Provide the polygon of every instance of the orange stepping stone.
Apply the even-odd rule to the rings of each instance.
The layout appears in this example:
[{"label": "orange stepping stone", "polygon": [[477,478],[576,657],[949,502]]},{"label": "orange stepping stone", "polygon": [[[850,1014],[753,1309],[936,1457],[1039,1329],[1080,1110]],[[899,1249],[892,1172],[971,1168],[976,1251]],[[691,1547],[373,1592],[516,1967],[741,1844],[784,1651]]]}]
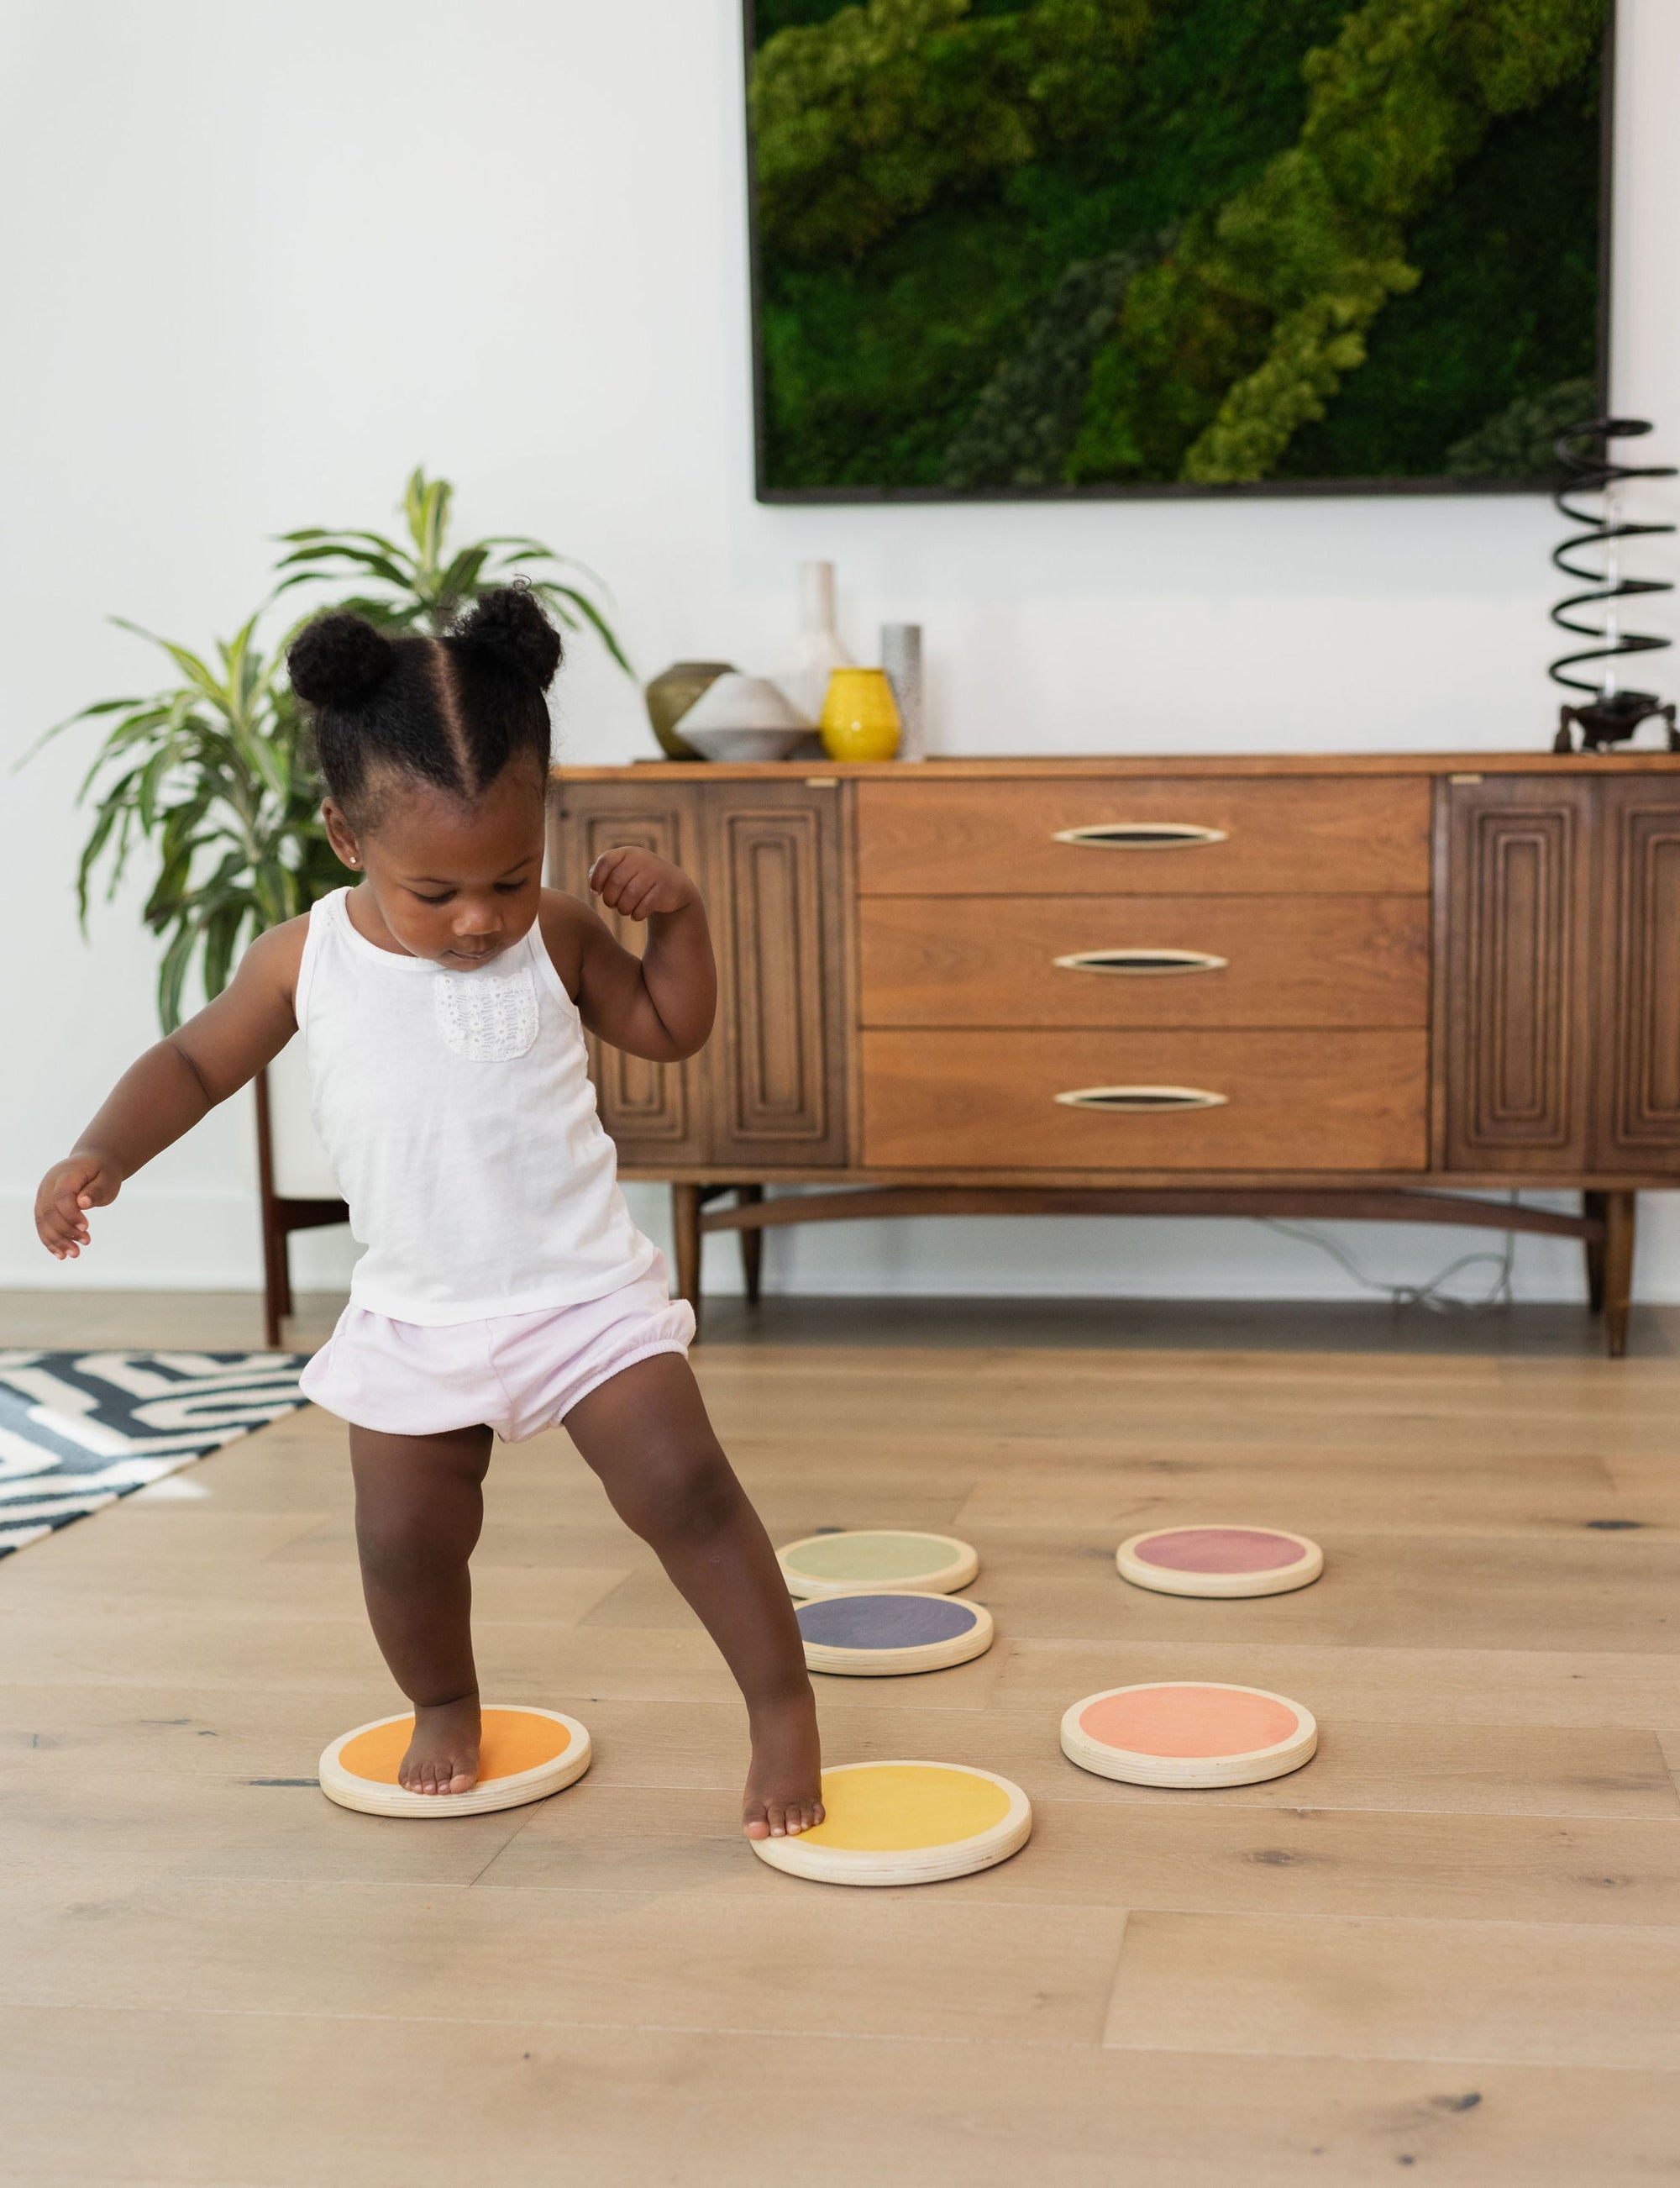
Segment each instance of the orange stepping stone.
[{"label": "orange stepping stone", "polygon": [[414,1720],[411,1712],[379,1720],[347,1733],[325,1749],[319,1763],[321,1790],[339,1806],[375,1815],[436,1818],[484,1813],[543,1799],[580,1779],[591,1762],[590,1734],[581,1723],[562,1712],[529,1706],[487,1706],[483,1709],[480,1779],[469,1791],[458,1795],[424,1795],[409,1791],[397,1783],[397,1770],[412,1737]]}]

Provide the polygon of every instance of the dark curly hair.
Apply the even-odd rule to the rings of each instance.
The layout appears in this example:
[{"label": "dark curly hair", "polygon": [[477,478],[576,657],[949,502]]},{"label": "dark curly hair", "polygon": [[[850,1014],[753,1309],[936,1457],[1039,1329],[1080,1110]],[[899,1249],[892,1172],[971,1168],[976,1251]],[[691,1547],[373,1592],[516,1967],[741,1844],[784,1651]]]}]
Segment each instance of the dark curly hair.
[{"label": "dark curly hair", "polygon": [[544,694],[562,659],[562,640],[527,587],[516,585],[487,591],[446,637],[388,636],[353,612],[335,611],[319,615],[300,632],[287,651],[292,686],[308,709],[319,764],[332,797],[360,826],[375,826],[378,815],[371,778],[392,770],[468,800],[479,796],[512,761],[527,753],[544,775],[550,758],[550,723]]}]

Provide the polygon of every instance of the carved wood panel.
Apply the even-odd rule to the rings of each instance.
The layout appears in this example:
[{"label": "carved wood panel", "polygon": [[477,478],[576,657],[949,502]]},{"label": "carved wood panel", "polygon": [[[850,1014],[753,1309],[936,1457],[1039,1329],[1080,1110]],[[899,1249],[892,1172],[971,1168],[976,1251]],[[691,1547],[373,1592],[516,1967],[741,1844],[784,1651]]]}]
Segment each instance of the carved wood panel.
[{"label": "carved wood panel", "polygon": [[1494,777],[1447,787],[1444,975],[1446,1166],[1450,1169],[1539,1172],[1578,1170],[1587,1161],[1593,786],[1589,781]]},{"label": "carved wood panel", "polygon": [[[555,885],[587,899],[587,873],[595,856],[617,845],[640,845],[683,867],[704,886],[696,791],[686,786],[636,787],[561,782],[554,794],[550,823],[550,871]],[[679,1064],[660,1064],[627,1055],[590,1037],[588,1046],[601,1119],[625,1165],[699,1163],[706,1159],[706,1052]],[[603,915],[624,947],[639,956],[646,944],[647,927],[608,911]]]},{"label": "carved wood panel", "polygon": [[1603,870],[1599,929],[1604,962],[1598,982],[1601,1017],[1597,1043],[1597,1105],[1593,1160],[1602,1169],[1680,1169],[1680,792],[1659,781],[1634,781],[1600,786]]},{"label": "carved wood panel", "polygon": [[739,1158],[773,1164],[839,1164],[846,1159],[838,791],[818,786],[749,783],[709,786],[704,790],[706,860],[720,977],[719,1024],[711,1046],[711,1160],[725,1164]]}]

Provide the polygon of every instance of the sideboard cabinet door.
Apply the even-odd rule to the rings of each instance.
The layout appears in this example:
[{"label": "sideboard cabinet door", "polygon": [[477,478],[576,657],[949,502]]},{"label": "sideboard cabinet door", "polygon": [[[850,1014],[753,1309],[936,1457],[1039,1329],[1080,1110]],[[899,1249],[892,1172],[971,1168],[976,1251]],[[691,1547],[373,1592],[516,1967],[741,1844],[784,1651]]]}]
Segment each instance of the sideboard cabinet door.
[{"label": "sideboard cabinet door", "polygon": [[1444,898],[1445,1163],[1449,1170],[1526,1173],[1577,1170],[1589,1163],[1589,1121],[1593,821],[1596,785],[1583,781],[1489,776],[1480,781],[1446,785]]},{"label": "sideboard cabinet door", "polygon": [[[626,785],[562,782],[550,808],[550,871],[555,885],[589,901],[588,871],[599,854],[622,844],[646,848],[683,867],[705,886],[697,790],[685,785]],[[701,1163],[706,1159],[706,1052],[678,1064],[660,1064],[631,1056],[589,1037],[589,1049],[601,1120],[627,1166]],[[647,926],[606,911],[604,916],[623,946],[639,956],[646,943]]]},{"label": "sideboard cabinet door", "polygon": [[840,798],[836,786],[745,781],[706,786],[699,793],[703,802],[708,894],[719,970],[719,1022],[710,1046],[710,1159],[713,1164],[839,1164],[847,1160]]},{"label": "sideboard cabinet door", "polygon": [[1600,786],[1603,910],[1598,928],[1606,960],[1596,984],[1601,1015],[1593,1164],[1605,1170],[1680,1170],[1680,792],[1658,779],[1607,781]]}]

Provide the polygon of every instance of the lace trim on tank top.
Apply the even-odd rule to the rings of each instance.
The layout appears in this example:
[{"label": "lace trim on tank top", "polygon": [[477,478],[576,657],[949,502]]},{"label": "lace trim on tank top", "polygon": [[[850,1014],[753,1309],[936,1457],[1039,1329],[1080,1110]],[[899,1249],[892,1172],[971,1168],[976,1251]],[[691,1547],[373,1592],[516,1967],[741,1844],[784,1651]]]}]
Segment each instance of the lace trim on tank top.
[{"label": "lace trim on tank top", "polygon": [[532,973],[527,965],[508,975],[439,973],[434,990],[437,1022],[445,1044],[454,1054],[471,1061],[510,1061],[526,1055],[536,1042],[539,1022],[538,1003]]}]

